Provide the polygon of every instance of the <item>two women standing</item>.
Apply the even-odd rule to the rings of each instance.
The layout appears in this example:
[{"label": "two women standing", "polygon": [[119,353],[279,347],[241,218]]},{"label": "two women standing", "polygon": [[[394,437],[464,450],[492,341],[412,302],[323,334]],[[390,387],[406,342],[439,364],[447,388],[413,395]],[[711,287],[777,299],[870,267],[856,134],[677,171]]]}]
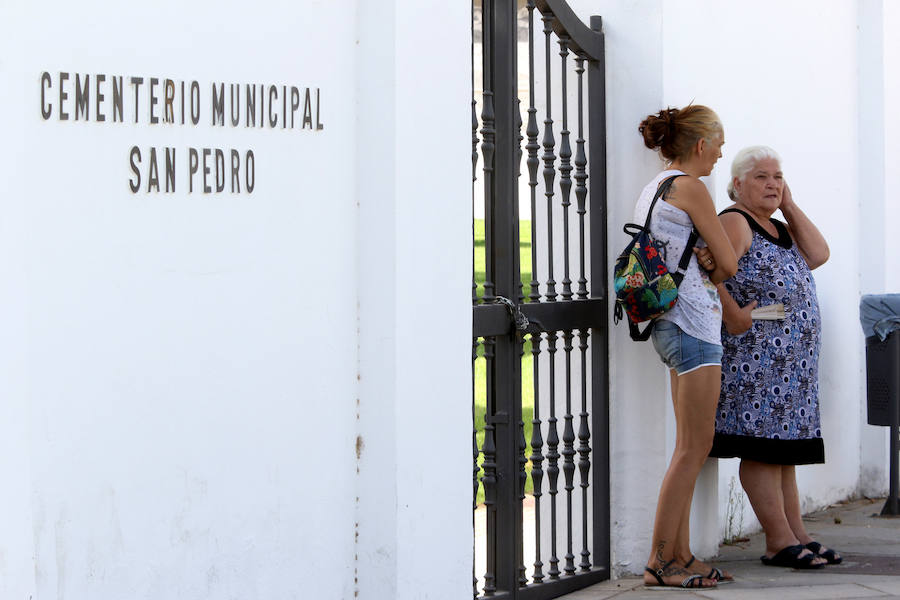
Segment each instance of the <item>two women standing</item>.
[{"label": "two women standing", "polygon": [[[664,249],[666,264],[673,272],[694,227],[702,238],[682,280],[676,305],[656,321],[652,335],[653,345],[670,372],[676,427],[675,450],[661,486],[654,525],[652,547],[644,577],[648,586],[712,587],[733,577],[693,558],[689,543],[689,516],[694,485],[707,455],[742,457],[741,479],[768,538],[764,564],[810,569],[841,560],[837,554],[814,542],[803,528],[793,465],[824,461],[818,420],[817,371],[819,319],[814,283],[809,271],[827,261],[828,249],[820,233],[793,201],[773,150],[747,149],[736,158],[729,191],[736,204],[719,217],[701,177],[709,174],[720,156],[725,134],[718,116],[708,107],[693,105],[680,109],[668,109],[647,117],[639,127],[647,148],[658,149],[669,166],[645,187],[635,207],[635,221],[643,222],[658,187],[670,177],[676,177],[667,193],[656,203],[650,222],[650,232]],[[787,319],[757,322],[749,317],[754,306],[784,303]],[[768,219],[779,207],[789,224]]]}]

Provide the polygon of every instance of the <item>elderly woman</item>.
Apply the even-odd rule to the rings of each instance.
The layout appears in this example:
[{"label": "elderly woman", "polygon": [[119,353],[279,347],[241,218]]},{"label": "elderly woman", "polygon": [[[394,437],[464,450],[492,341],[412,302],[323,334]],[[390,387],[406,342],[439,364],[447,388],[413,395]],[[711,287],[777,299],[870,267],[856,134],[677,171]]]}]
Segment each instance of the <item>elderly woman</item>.
[{"label": "elderly woman", "polygon": [[[780,158],[772,148],[757,145],[740,151],[733,160],[729,196],[735,203],[719,215],[738,260],[738,273],[718,286],[723,309],[723,332],[722,386],[716,418],[716,431],[711,457],[741,457],[740,479],[766,535],[766,553],[760,558],[765,565],[809,569],[840,562],[842,557],[812,539],[803,525],[794,465],[824,462],[824,448],[820,427],[818,396],[818,367],[820,320],[815,284],[811,271],[827,261],[830,251],[821,233],[795,202],[783,176]],[[755,307],[784,304],[784,317],[772,320],[753,319],[751,312]],[[771,218],[779,208],[787,223]]]}]

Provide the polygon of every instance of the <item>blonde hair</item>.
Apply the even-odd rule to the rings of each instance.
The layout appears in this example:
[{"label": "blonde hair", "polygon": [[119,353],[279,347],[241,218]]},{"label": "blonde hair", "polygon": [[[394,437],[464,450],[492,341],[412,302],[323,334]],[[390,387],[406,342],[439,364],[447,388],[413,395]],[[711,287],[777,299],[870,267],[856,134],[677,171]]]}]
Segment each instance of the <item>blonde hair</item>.
[{"label": "blonde hair", "polygon": [[639,130],[647,147],[651,149],[658,149],[664,158],[670,161],[689,158],[697,141],[703,139],[712,142],[717,135],[723,132],[722,124],[717,114],[711,109],[702,105],[689,105],[681,109],[675,108],[667,108],[654,115],[649,115],[639,124]]},{"label": "blonde hair", "polygon": [[734,179],[742,180],[760,161],[766,159],[774,159],[781,168],[781,158],[775,150],[770,147],[762,145],[756,145],[744,148],[738,152],[732,162],[731,169],[731,179],[728,184],[727,191],[729,198],[733,201],[737,201],[738,197],[734,188]]}]

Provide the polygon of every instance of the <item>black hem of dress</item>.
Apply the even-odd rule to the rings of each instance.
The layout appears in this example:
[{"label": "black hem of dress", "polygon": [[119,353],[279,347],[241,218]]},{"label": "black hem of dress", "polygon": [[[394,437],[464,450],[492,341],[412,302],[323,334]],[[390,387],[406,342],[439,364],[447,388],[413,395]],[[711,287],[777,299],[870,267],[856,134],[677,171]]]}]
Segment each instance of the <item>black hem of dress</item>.
[{"label": "black hem of dress", "polygon": [[726,434],[716,432],[709,456],[720,458],[732,458],[736,457],[769,464],[790,465],[815,464],[824,463],[824,444],[822,438],[788,440]]}]

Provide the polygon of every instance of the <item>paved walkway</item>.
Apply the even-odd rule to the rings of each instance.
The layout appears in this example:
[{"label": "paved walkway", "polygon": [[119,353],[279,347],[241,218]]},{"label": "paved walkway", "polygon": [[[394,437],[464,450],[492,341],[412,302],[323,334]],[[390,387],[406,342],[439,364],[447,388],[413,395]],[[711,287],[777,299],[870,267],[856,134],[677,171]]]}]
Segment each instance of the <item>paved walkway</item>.
[{"label": "paved walkway", "polygon": [[605,582],[565,596],[564,600],[629,600],[679,598],[686,600],[690,598],[741,600],[814,600],[877,598],[900,598],[900,518],[886,518],[876,517],[885,502],[881,500],[861,500],[834,506],[806,517],[807,528],[812,535],[827,546],[837,549],[844,558],[842,564],[827,566],[821,570],[801,571],[777,567],[766,567],[758,560],[766,548],[762,534],[754,534],[748,542],[733,546],[722,546],[715,565],[726,569],[735,575],[735,582],[713,589],[685,591],[644,588],[642,579],[634,577]]}]

